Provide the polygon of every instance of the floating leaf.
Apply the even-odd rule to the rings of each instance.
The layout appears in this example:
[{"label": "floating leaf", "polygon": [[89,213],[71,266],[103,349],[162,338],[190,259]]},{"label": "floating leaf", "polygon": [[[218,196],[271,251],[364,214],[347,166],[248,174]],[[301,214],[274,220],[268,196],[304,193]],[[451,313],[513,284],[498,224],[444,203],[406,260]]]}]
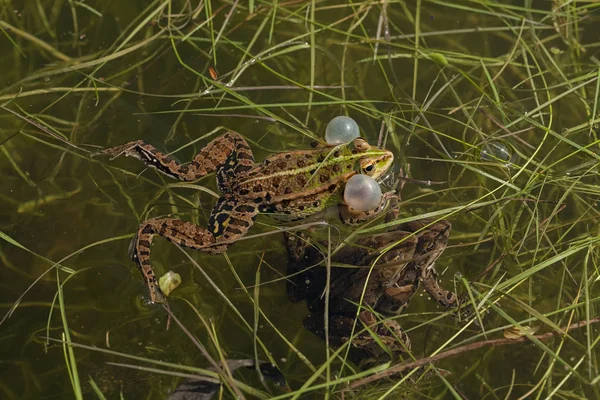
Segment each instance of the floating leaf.
[{"label": "floating leaf", "polygon": [[175,289],[181,284],[181,276],[173,271],[169,271],[159,278],[159,285],[162,292],[167,296]]},{"label": "floating leaf", "polygon": [[513,326],[504,330],[504,337],[507,339],[514,340],[518,339],[523,336],[528,335],[533,335],[540,327],[525,326],[517,327]]}]

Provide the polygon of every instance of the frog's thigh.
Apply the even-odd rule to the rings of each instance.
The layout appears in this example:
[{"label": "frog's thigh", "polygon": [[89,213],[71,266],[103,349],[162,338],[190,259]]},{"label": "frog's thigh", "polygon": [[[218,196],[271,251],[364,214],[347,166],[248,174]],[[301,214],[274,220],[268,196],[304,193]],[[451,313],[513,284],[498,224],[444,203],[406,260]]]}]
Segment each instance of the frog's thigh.
[{"label": "frog's thigh", "polygon": [[222,250],[217,252],[223,252],[232,242],[244,236],[254,223],[256,216],[259,212],[257,204],[241,202],[231,196],[223,196],[218,200],[213,209],[209,218],[208,231],[214,238],[215,243],[227,242],[214,248]]},{"label": "frog's thigh", "polygon": [[193,162],[203,163],[207,155],[215,155],[216,177],[219,190],[224,194],[230,193],[236,177],[250,170],[255,166],[253,153],[246,140],[240,134],[233,132],[229,132],[217,138],[211,142],[195,157]]}]

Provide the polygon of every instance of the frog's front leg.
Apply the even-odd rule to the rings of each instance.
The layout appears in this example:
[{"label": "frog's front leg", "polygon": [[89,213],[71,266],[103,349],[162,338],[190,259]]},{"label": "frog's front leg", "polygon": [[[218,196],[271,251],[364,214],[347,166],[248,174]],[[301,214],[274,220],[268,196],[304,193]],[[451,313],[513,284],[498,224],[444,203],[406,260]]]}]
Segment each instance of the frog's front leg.
[{"label": "frog's front leg", "polygon": [[454,292],[445,289],[439,286],[437,279],[437,274],[434,267],[434,263],[421,271],[421,277],[424,288],[433,299],[446,308],[451,308],[459,306],[458,298]]},{"label": "frog's front leg", "polygon": [[131,142],[104,150],[99,154],[110,155],[113,159],[122,155],[136,157],[146,165],[152,167],[167,175],[183,181],[194,181],[212,172],[216,171],[218,185],[222,193],[229,193],[231,189],[231,182],[236,175],[247,171],[254,167],[254,158],[251,150],[245,139],[240,135],[234,132],[227,132],[207,144],[194,158],[190,164],[183,165],[150,145],[141,140]]},{"label": "frog's front leg", "polygon": [[137,265],[149,290],[151,302],[164,302],[165,298],[158,286],[156,277],[150,263],[150,246],[154,235],[156,234],[178,245],[211,254],[221,254],[236,240],[244,236],[253,223],[258,212],[257,206],[238,202],[232,197],[224,196],[218,200],[210,216],[208,230],[192,223],[170,218],[159,218],[146,220],[139,226],[138,231],[132,242],[131,253],[131,258]]},{"label": "frog's front leg", "polygon": [[383,194],[381,200],[375,209],[368,211],[359,211],[346,204],[339,204],[338,207],[340,218],[345,225],[358,225],[375,217],[385,210],[390,202],[397,197],[396,191],[390,191]]}]

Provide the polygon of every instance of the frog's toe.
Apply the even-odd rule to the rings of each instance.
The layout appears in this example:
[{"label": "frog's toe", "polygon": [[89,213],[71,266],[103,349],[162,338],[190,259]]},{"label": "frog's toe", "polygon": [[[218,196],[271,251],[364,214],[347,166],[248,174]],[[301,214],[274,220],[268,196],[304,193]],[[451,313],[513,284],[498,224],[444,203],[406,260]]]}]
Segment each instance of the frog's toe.
[{"label": "frog's toe", "polygon": [[125,144],[105,149],[95,154],[102,155],[110,156],[111,160],[116,158],[122,155],[129,156],[136,156],[137,154],[135,150],[136,147],[143,145],[143,141],[137,140],[138,141],[133,141]]},{"label": "frog's toe", "polygon": [[159,285],[153,285],[153,286],[150,290],[150,301],[153,303],[167,304],[167,299],[158,286]]},{"label": "frog's toe", "polygon": [[476,317],[479,312],[476,309],[473,305],[469,304],[465,304],[461,303],[462,304],[458,307],[457,307],[454,314],[454,318],[462,322],[470,320],[478,317]]}]

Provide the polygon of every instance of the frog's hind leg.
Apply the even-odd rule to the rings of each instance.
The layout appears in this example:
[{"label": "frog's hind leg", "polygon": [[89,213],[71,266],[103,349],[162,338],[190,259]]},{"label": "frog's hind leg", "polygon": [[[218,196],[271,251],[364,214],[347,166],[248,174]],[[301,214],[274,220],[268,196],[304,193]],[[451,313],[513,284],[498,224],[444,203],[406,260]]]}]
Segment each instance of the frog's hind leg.
[{"label": "frog's hind leg", "polygon": [[254,223],[256,217],[259,212],[259,204],[241,202],[234,197],[225,195],[220,198],[214,206],[208,221],[208,230],[215,240],[215,246],[211,246],[211,250],[206,252],[213,254],[218,254],[224,252],[228,246],[245,235],[250,228]]},{"label": "frog's hind leg", "polygon": [[157,284],[157,280],[150,262],[150,246],[153,236],[156,234],[178,245],[211,254],[221,254],[236,240],[243,236],[252,225],[258,212],[258,208],[254,205],[238,204],[232,199],[228,197],[222,197],[214,207],[209,220],[209,229],[204,228],[189,222],[171,218],[161,218],[145,220],[139,227],[136,236],[132,241],[131,252],[131,258],[137,265],[149,290],[150,297],[152,302],[165,302],[164,296]]},{"label": "frog's hind leg", "polygon": [[[255,160],[251,148],[242,136],[233,132],[229,132],[221,137],[226,137],[223,143],[218,146],[219,151],[227,155],[217,166],[216,173],[217,184],[221,193],[226,194],[231,193],[231,189],[235,181],[240,175],[245,173],[255,166]],[[194,160],[198,158],[199,154]]]},{"label": "frog's hind leg", "polygon": [[138,158],[146,165],[154,168],[167,175],[183,181],[194,181],[212,172],[217,172],[217,179],[220,189],[225,193],[229,192],[229,182],[235,173],[240,173],[251,169],[254,164],[254,159],[250,148],[244,138],[235,132],[227,132],[207,144],[194,158],[190,164],[183,165],[166,154],[159,151],[153,146],[148,144],[141,140],[131,142],[104,150],[100,153],[116,158],[122,155]]},{"label": "frog's hind leg", "polygon": [[215,237],[207,230],[194,224],[176,219],[168,218],[148,219],[140,224],[138,231],[132,242],[130,249],[130,254],[131,258],[136,264],[148,288],[151,302],[164,303],[166,300],[158,285],[157,279],[150,262],[150,247],[154,235],[156,234],[172,242],[185,247],[196,248],[203,246],[208,249],[208,245],[215,243]]}]

